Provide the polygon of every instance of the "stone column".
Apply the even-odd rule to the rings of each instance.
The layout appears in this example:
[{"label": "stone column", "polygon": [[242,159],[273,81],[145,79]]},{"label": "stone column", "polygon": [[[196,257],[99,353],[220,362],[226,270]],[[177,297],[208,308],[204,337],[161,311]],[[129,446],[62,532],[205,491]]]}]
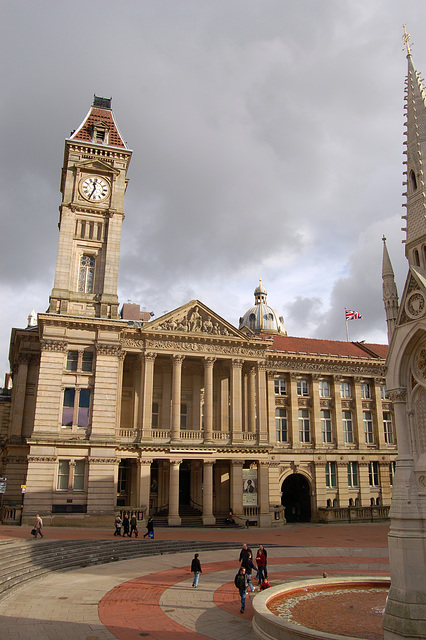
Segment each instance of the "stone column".
[{"label": "stone column", "polygon": [[179,515],[179,468],[182,460],[170,460],[169,492],[169,505],[168,526],[181,526],[181,519]]},{"label": "stone column", "polygon": [[210,357],[205,357],[204,360],[204,443],[213,443],[212,435],[213,425],[213,369],[216,358]]},{"label": "stone column", "polygon": [[171,436],[171,440],[178,440],[180,437],[181,402],[181,387],[182,363],[184,359],[184,355],[172,355],[173,361],[172,388],[172,413]]},{"label": "stone column", "polygon": [[220,430],[225,432],[229,431],[229,380],[228,376],[223,376],[220,381]]},{"label": "stone column", "polygon": [[367,444],[365,440],[363,420],[363,414],[361,393],[361,389],[360,384],[361,378],[356,377],[353,381],[354,414],[353,417],[354,418],[353,423],[355,434],[355,440],[357,443],[359,449],[367,450]]},{"label": "stone column", "polygon": [[256,429],[256,370],[255,366],[251,366],[249,370],[248,377],[248,431],[251,433],[255,433]]},{"label": "stone column", "polygon": [[12,401],[11,406],[11,418],[8,437],[12,441],[17,439],[20,440],[22,430],[23,422],[24,407],[26,395],[26,388],[29,363],[31,358],[30,354],[19,354],[19,361],[16,372],[14,372],[13,381]]},{"label": "stone column", "polygon": [[[388,540],[391,584],[383,621],[384,636],[386,640],[420,639],[425,637],[426,609],[425,577],[426,573],[426,542],[424,496],[426,482],[424,474],[416,476],[411,446],[416,446],[416,439],[412,440],[417,430],[424,429],[424,416],[407,410],[407,392],[405,388],[387,390],[394,409],[398,448],[390,514],[391,522]],[[420,457],[416,463],[420,466]]]},{"label": "stone column", "polygon": [[123,374],[125,355],[126,355],[124,351],[122,351],[119,356],[119,364],[117,386],[117,399],[116,422],[116,433],[118,433],[121,426],[122,397],[123,393]]},{"label": "stone column", "polygon": [[139,438],[142,434],[142,423],[143,401],[142,402],[143,394],[144,359],[143,354],[137,354],[136,362],[132,370],[134,391],[133,398],[133,428],[139,430]]},{"label": "stone column", "polygon": [[342,402],[340,388],[340,383],[342,378],[338,376],[333,376],[333,391],[334,407],[334,411],[332,411],[332,422],[334,426],[335,430],[336,438],[336,442],[337,448],[343,447],[344,443],[342,421]]},{"label": "stone column", "polygon": [[258,404],[257,410],[258,432],[258,438],[259,444],[266,444],[268,440],[268,425],[267,404],[266,381],[266,366],[264,362],[258,363],[257,378],[257,392]]},{"label": "stone column", "polygon": [[270,527],[272,523],[271,515],[269,507],[270,502],[269,497],[269,466],[267,461],[260,461],[258,464],[258,502],[260,510],[259,515],[259,527]]},{"label": "stone column", "polygon": [[369,471],[369,462],[363,461],[359,461],[359,473],[360,495],[360,506],[370,506],[370,494]]},{"label": "stone column", "polygon": [[348,462],[339,460],[336,463],[337,482],[339,505],[341,507],[349,507],[349,492],[348,481],[347,466]]},{"label": "stone column", "polygon": [[171,373],[170,369],[163,368],[162,379],[162,384],[163,394],[161,406],[161,429],[171,432],[171,396],[172,384]]},{"label": "stone column", "polygon": [[275,398],[274,373],[273,371],[267,371],[267,391],[268,413],[268,440],[270,444],[276,444],[276,435],[275,412],[276,407]]},{"label": "stone column", "polygon": [[376,432],[377,434],[377,438],[376,442],[378,445],[379,449],[383,449],[387,447],[387,445],[385,441],[385,437],[383,423],[383,408],[381,394],[380,381],[375,378],[374,385],[375,413],[373,411],[373,425],[375,424],[377,428]]},{"label": "stone column", "polygon": [[153,388],[154,376],[154,367],[156,354],[152,352],[147,352],[144,356],[143,384],[142,387],[143,389],[141,401],[142,407],[142,440],[146,440],[151,439],[152,419]]},{"label": "stone column", "polygon": [[140,458],[138,461],[138,483],[137,506],[143,510],[144,510],[144,520],[143,524],[144,526],[149,515],[150,496],[151,476],[151,459],[144,459]]},{"label": "stone column", "polygon": [[231,366],[231,418],[232,442],[238,443],[242,443],[242,372],[243,360],[233,358]]},{"label": "stone column", "polygon": [[312,392],[312,421],[311,436],[312,442],[315,447],[319,447],[323,445],[322,439],[321,424],[321,413],[319,391],[319,377],[316,373],[311,376]]},{"label": "stone column", "polygon": [[243,463],[239,461],[230,461],[230,472],[231,470],[230,479],[230,506],[234,514],[240,517],[244,517],[243,500],[243,476],[242,471],[243,467]]},{"label": "stone column", "polygon": [[299,447],[299,436],[298,413],[297,379],[297,374],[293,373],[290,373],[290,395],[289,399],[290,403],[290,409],[288,419],[288,440],[292,447]]},{"label": "stone column", "polygon": [[209,460],[203,462],[203,517],[202,515],[203,525],[212,525],[216,523],[216,519],[213,514],[213,468],[214,460]]}]

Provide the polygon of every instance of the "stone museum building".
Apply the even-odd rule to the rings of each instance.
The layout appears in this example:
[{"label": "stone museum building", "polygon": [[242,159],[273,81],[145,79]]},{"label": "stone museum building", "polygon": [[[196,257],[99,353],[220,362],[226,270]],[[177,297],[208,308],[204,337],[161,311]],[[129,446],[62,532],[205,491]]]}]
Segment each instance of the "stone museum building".
[{"label": "stone museum building", "polygon": [[[385,388],[387,345],[290,337],[282,319],[268,303],[267,292],[261,281],[254,291],[254,305],[248,310],[235,310],[241,316],[238,328],[195,299],[155,320],[134,304],[118,304],[117,287],[127,173],[132,153],[119,132],[109,99],[96,97],[81,125],[65,140],[56,270],[47,312],[30,316],[27,328],[13,328],[9,352],[13,386],[0,395],[0,474],[5,480],[2,522],[30,521],[39,512],[47,524],[112,525],[116,511],[135,512],[141,520],[154,513],[156,520],[170,525],[223,523],[231,509],[237,524],[249,523],[263,527],[280,526],[287,522],[373,519],[388,517],[397,451],[393,407]],[[385,246],[384,271],[390,265]],[[384,302],[391,307],[392,292]]]}]

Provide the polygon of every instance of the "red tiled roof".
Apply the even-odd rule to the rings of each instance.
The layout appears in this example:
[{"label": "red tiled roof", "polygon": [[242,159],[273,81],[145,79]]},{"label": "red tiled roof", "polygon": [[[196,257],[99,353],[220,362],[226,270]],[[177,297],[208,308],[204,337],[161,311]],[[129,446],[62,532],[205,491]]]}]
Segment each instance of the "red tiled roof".
[{"label": "red tiled roof", "polygon": [[341,341],[316,339],[277,335],[272,335],[273,343],[269,349],[284,352],[293,352],[320,355],[328,355],[348,357],[355,357],[375,359],[386,359],[388,350],[388,345]]},{"label": "red tiled roof", "polygon": [[127,148],[121,137],[116,126],[111,110],[98,108],[92,106],[88,116],[77,131],[71,138],[89,142],[92,142],[92,130],[94,123],[102,121],[109,127],[108,146],[113,146]]}]

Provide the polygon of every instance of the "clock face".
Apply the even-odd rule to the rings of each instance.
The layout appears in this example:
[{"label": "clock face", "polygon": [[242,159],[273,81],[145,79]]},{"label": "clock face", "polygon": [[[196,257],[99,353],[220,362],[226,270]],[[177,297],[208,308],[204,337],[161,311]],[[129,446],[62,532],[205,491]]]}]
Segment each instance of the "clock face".
[{"label": "clock face", "polygon": [[93,176],[85,179],[81,182],[80,186],[80,190],[83,196],[88,200],[92,202],[98,202],[105,199],[109,193],[109,186],[108,182],[104,179],[98,176]]}]

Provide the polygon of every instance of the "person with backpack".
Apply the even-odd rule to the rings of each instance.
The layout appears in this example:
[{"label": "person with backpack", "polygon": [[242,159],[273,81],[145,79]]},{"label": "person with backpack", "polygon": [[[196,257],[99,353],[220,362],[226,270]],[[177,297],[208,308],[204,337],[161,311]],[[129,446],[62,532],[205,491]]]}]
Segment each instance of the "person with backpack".
[{"label": "person with backpack", "polygon": [[241,606],[240,613],[244,613],[248,582],[245,568],[241,566],[239,570],[234,579],[234,583],[239,592],[241,600]]}]

